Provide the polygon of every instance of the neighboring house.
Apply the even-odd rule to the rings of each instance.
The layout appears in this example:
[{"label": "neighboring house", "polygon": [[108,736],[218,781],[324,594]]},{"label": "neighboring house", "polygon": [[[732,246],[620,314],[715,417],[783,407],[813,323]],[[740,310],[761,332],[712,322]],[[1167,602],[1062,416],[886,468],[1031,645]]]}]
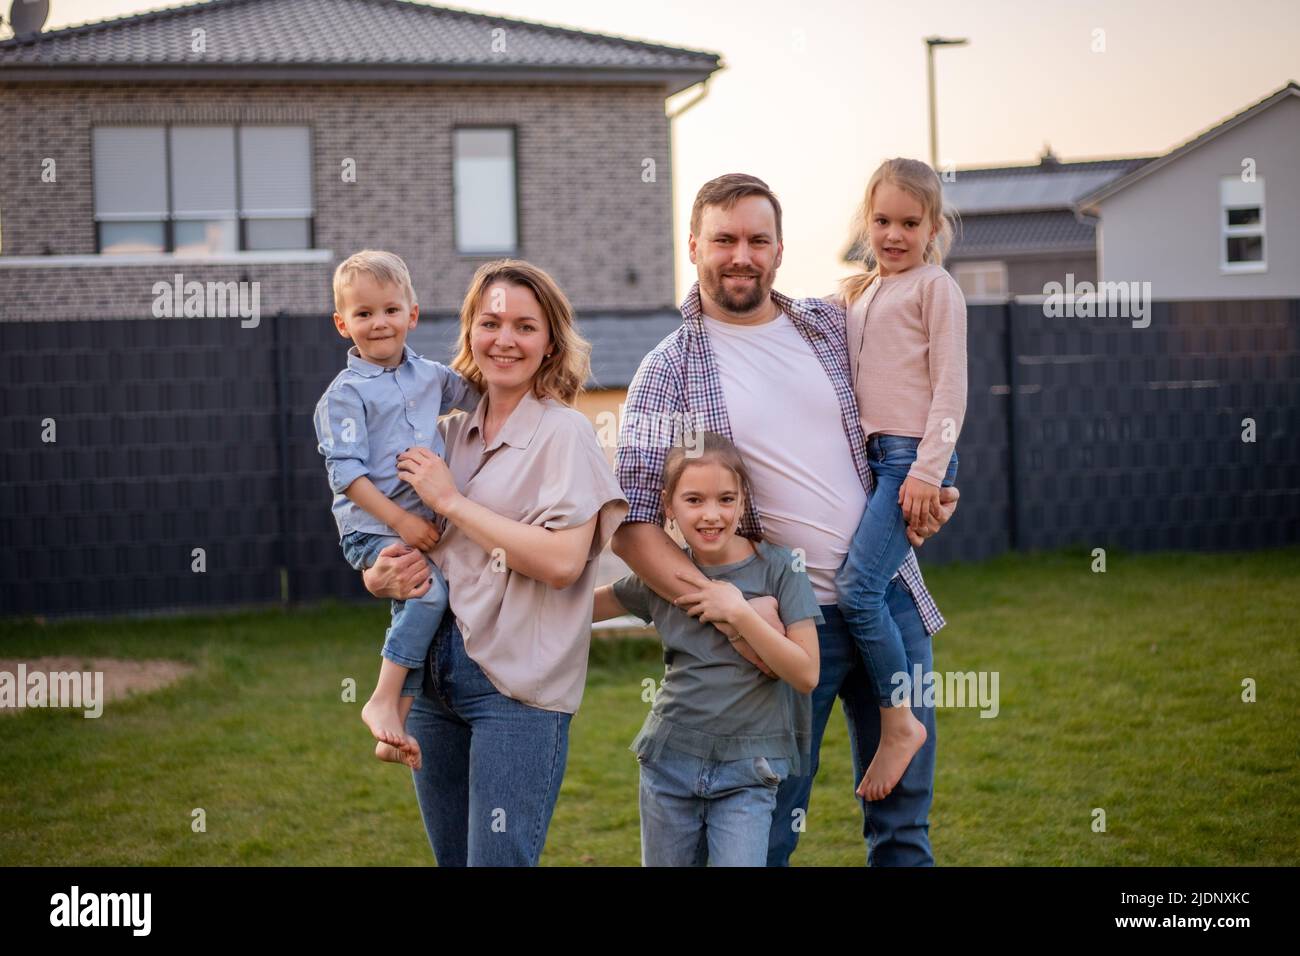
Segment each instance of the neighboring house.
[{"label": "neighboring house", "polygon": [[[607,346],[643,353],[676,324],[670,126],[664,99],[708,79],[721,65],[716,54],[394,0],[213,0],[0,42],[0,106],[8,132],[0,158],[0,320],[150,318],[156,281],[258,282],[261,315],[332,313],[330,278],[337,261],[363,247],[382,247],[402,255],[411,267],[422,312],[430,321],[455,314],[478,265],[509,254],[549,269],[573,301],[584,329],[606,343],[597,350],[597,385],[618,389],[630,380],[627,361],[609,361]],[[415,342],[428,344],[437,333],[426,327]]]},{"label": "neighboring house", "polygon": [[[944,263],[968,298],[1042,294],[1045,282],[1062,280],[1067,273],[1073,273],[1078,281],[1096,281],[1098,270],[1094,223],[1079,219],[1072,206],[1076,199],[1146,163],[1143,158],[1061,162],[1048,147],[1033,166],[980,167],[954,170],[951,181],[943,184],[946,205],[957,211],[954,244]],[[844,256],[848,262],[858,258],[852,247]]]},{"label": "neighboring house", "polygon": [[1101,217],[1098,245],[1102,281],[1149,281],[1155,300],[1300,297],[1300,84],[1292,81],[1267,97],[1145,165],[1080,197],[1075,205],[1081,214]]}]

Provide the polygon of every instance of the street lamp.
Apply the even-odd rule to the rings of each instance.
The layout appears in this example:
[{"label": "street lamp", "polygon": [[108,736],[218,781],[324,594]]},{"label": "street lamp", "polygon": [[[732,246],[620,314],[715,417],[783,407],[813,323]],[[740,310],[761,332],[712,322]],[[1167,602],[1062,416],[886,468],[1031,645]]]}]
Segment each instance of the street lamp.
[{"label": "street lamp", "polygon": [[932,168],[938,170],[934,65],[934,49],[938,46],[958,46],[965,45],[969,42],[967,38],[944,38],[937,36],[932,36],[924,39],[926,45],[929,109],[930,159]]}]

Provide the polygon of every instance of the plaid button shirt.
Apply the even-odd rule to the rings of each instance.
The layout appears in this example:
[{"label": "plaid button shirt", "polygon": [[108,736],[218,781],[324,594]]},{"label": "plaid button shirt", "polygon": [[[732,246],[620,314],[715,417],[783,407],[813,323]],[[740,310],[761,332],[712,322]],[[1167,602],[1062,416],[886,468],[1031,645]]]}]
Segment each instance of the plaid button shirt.
[{"label": "plaid button shirt", "polygon": [[[631,507],[624,523],[641,522],[664,525],[661,477],[668,448],[687,431],[708,430],[732,438],[725,398],[716,363],[704,329],[698,282],[694,284],[680,307],[684,323],[644,357],[630,385],[623,412],[616,458],[617,476]],[[850,379],[843,309],[820,298],[791,299],[773,290],[770,297],[790,318],[822,366],[833,386],[841,408],[841,424],[849,441],[858,474],[869,496],[874,484]],[[910,550],[898,573],[914,601],[928,634],[934,634],[946,623],[925,586],[914,552]],[[738,531],[751,539],[763,533],[752,496],[746,496],[746,506]]]}]

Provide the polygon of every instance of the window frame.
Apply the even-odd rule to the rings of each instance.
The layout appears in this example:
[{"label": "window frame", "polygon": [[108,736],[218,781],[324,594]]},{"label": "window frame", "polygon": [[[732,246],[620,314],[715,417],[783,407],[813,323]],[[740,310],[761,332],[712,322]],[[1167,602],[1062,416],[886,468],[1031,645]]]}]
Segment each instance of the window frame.
[{"label": "window frame", "polygon": [[[523,230],[521,192],[520,147],[519,125],[515,123],[482,122],[478,123],[456,123],[451,128],[451,163],[450,176],[452,187],[452,244],[456,257],[463,259],[494,259],[504,257],[520,257],[522,253],[522,236]],[[457,209],[456,170],[456,134],[462,130],[509,130],[511,134],[511,159],[513,168],[514,244],[512,248],[495,251],[465,251],[460,248],[457,237]]]},{"label": "window frame", "polygon": [[[1219,263],[1221,274],[1256,274],[1268,271],[1268,255],[1265,182],[1263,177],[1258,177],[1249,184],[1258,187],[1258,203],[1230,202],[1224,198],[1223,191],[1227,183],[1241,181],[1239,176],[1220,177],[1220,194],[1218,207],[1219,225]],[[1248,238],[1257,236],[1260,240],[1262,256],[1260,260],[1229,261],[1228,256],[1228,245],[1231,238]],[[1228,224],[1228,212],[1243,209],[1259,209],[1259,223],[1250,225],[1234,226]]]},{"label": "window frame", "polygon": [[[144,255],[175,256],[175,224],[178,220],[174,210],[172,152],[172,128],[206,126],[233,129],[236,239],[234,254],[254,253],[301,252],[316,250],[316,225],[317,207],[315,187],[315,153],[316,131],[312,122],[209,122],[169,121],[162,123],[110,123],[94,124],[90,128],[91,207],[94,226],[95,254],[110,259],[120,255],[141,255],[141,253],[105,253],[103,247],[102,227],[105,222],[158,222],[152,218],[128,218],[100,219],[95,212],[98,183],[94,174],[94,152],[95,130],[111,128],[159,128],[163,130],[164,162],[167,214],[163,220],[163,249]],[[247,220],[273,217],[246,216],[242,207],[241,131],[247,127],[305,128],[307,132],[306,172],[310,180],[308,191],[311,201],[310,215],[306,217],[309,246],[303,249],[283,250],[254,250],[247,247]],[[219,252],[206,255],[229,256],[231,252]],[[195,258],[194,254],[181,254],[186,259]]]}]

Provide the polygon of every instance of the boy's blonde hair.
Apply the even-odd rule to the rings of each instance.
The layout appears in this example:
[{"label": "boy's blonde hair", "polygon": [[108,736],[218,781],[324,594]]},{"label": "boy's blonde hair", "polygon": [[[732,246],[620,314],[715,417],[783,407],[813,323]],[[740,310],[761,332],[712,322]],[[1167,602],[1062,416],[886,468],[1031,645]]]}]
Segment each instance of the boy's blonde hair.
[{"label": "boy's blonde hair", "polygon": [[924,262],[940,265],[951,247],[954,234],[950,211],[944,208],[941,181],[933,169],[922,161],[904,158],[893,158],[882,163],[870,177],[862,201],[854,215],[852,230],[852,243],[859,253],[862,270],[841,280],[840,291],[847,307],[863,294],[879,274],[879,265],[870,246],[870,224],[875,191],[883,183],[888,183],[910,194],[922,205],[924,216],[929,224],[938,226],[939,231],[927,245],[924,255]]},{"label": "boy's blonde hair", "polygon": [[541,307],[542,316],[546,321],[551,342],[548,356],[543,359],[533,381],[535,397],[550,397],[572,407],[590,375],[590,344],[577,332],[572,305],[554,279],[542,269],[523,260],[503,259],[481,265],[475,273],[461,307],[458,352],[449,366],[479,388],[484,389],[483,375],[473,358],[470,344],[473,324],[482,306],[483,296],[494,283],[503,282],[531,289]]},{"label": "boy's blonde hair", "polygon": [[379,283],[397,285],[411,306],[418,303],[407,266],[399,256],[389,252],[377,250],[363,250],[348,257],[336,269],[333,278],[333,290],[336,312],[342,312],[343,291],[359,273],[367,275]]}]

